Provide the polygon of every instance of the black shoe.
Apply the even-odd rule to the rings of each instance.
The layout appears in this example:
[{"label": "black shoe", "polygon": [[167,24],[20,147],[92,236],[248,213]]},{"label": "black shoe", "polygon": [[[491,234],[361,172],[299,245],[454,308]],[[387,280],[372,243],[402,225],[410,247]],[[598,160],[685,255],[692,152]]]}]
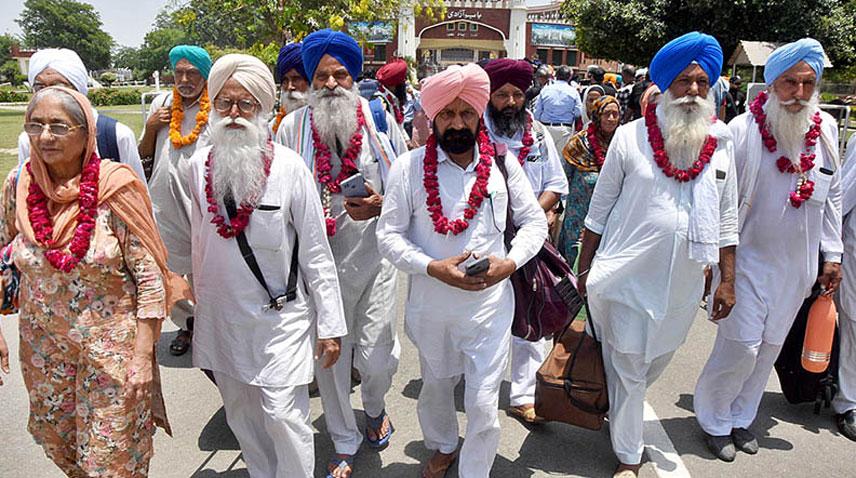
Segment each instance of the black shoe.
[{"label": "black shoe", "polygon": [[734,428],[732,431],[731,436],[737,449],[751,455],[757,454],[759,447],[756,437],[748,430],[744,428]]},{"label": "black shoe", "polygon": [[717,458],[726,462],[733,462],[736,457],[736,451],[734,443],[730,435],[722,436],[715,436],[705,433],[705,443],[709,451]]},{"label": "black shoe", "polygon": [[837,415],[836,416],[836,420],[839,430],[844,436],[853,441],[856,441],[856,409]]},{"label": "black shoe", "polygon": [[180,330],[171,343],[169,348],[171,355],[176,356],[184,355],[190,348],[192,341],[192,332],[187,330]]}]

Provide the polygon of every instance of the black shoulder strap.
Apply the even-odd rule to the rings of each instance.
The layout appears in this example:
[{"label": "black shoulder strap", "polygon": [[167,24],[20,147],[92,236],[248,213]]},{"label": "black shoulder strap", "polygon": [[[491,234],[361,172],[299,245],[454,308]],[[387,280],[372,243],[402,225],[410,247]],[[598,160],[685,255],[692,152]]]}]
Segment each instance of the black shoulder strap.
[{"label": "black shoulder strap", "polygon": [[[511,243],[516,234],[516,229],[513,220],[513,213],[511,205],[511,194],[509,193],[508,198],[506,226],[504,233],[504,240],[507,251],[510,251],[512,247]],[[495,162],[503,176],[507,189],[508,187],[508,172],[506,166],[506,161],[507,155],[503,154],[497,154],[495,158]]]},{"label": "black shoulder strap", "polygon": [[98,151],[101,158],[108,159],[116,162],[120,162],[120,156],[116,134],[116,128],[117,120],[99,113],[96,123],[97,137],[96,135]]},{"label": "black shoulder strap", "polygon": [[[257,280],[264,289],[270,300],[270,306],[275,309],[281,309],[277,299],[284,296],[275,297],[273,296],[255,257],[254,253],[247,240],[245,231],[243,229],[236,237],[237,242],[241,253],[246,263]],[[290,302],[296,299],[297,291],[299,238],[295,237],[295,240],[286,288],[285,296],[286,302]],[[224,200],[224,204],[230,220],[236,216],[237,210],[235,203],[231,196],[227,196]]]}]

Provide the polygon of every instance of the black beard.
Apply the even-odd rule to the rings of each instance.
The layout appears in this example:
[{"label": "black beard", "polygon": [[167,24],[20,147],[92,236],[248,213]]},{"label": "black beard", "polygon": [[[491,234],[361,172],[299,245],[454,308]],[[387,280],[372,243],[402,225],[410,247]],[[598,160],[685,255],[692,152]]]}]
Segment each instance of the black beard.
[{"label": "black beard", "polygon": [[494,133],[500,136],[509,137],[513,137],[517,132],[522,130],[525,126],[526,114],[525,108],[516,108],[511,106],[498,110],[488,103],[488,113],[492,121],[494,129]]},{"label": "black beard", "polygon": [[463,154],[472,149],[476,143],[476,136],[470,129],[455,129],[449,128],[441,135],[437,137],[437,143],[445,152],[452,154]]}]

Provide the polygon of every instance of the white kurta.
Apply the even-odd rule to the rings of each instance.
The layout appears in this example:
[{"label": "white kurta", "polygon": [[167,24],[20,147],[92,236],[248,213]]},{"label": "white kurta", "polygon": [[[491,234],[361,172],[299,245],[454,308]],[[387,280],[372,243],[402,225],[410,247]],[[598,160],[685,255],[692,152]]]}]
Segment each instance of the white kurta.
[{"label": "white kurta", "polygon": [[[108,158],[115,159],[124,164],[129,165],[145,184],[145,175],[140,158],[137,145],[137,140],[132,130],[121,122],[116,122],[116,138],[119,154],[119,158]],[[29,136],[23,132],[19,135],[18,142],[18,163],[20,167],[29,157],[30,153],[30,145]],[[93,107],[94,120],[98,120],[98,111]]]},{"label": "white kurta", "polygon": [[843,236],[844,252],[842,260],[842,274],[845,279],[842,282],[839,294],[839,329],[840,333],[839,376],[839,390],[833,402],[835,413],[843,413],[856,408],[856,278],[856,260],[856,214],[852,214],[856,206],[856,134],[848,142],[845,159],[842,169],[843,213]]},{"label": "white kurta", "polygon": [[[195,366],[224,374],[242,383],[266,387],[286,387],[306,384],[312,381],[314,338],[343,337],[347,332],[333,257],[326,239],[320,202],[310,173],[295,152],[275,144],[275,154],[266,188],[257,208],[251,216],[246,236],[264,276],[274,295],[284,293],[296,236],[299,240],[298,257],[299,275],[297,299],[287,303],[281,311],[262,309],[270,300],[242,257],[236,240],[220,237],[211,221],[213,215],[208,212],[205,191],[205,163],[210,147],[201,148],[190,160],[191,227],[194,294],[197,299],[195,328],[193,338],[193,361]],[[220,203],[221,214],[225,216],[225,207]]]},{"label": "white kurta", "polygon": [[[644,118],[620,127],[615,133],[593,194],[585,226],[602,237],[587,279],[589,301],[599,337],[617,351],[626,354],[641,354],[648,361],[677,349],[686,337],[702,296],[704,264],[689,258],[688,227],[693,206],[693,188],[696,181],[709,180],[705,175],[714,175],[719,197],[719,248],[737,245],[737,184],[731,145],[725,125],[719,122],[710,129],[719,141],[710,163],[695,181],[683,183],[667,177],[653,161],[653,151],[649,143]],[[622,314],[612,314],[609,310],[612,304],[619,304]]]},{"label": "white kurta", "polygon": [[[189,189],[189,160],[196,150],[209,145],[209,130],[207,125],[202,129],[195,143],[179,148],[173,147],[169,137],[169,126],[165,126],[157,132],[154,153],[154,164],[149,186],[155,217],[165,245],[169,253],[168,264],[171,270],[180,274],[189,274],[191,269],[191,252],[188,247],[190,231],[191,197]],[[185,135],[190,133],[196,125],[196,116],[199,111],[199,102],[185,108],[180,134]],[[172,107],[173,93],[165,93],[155,98],[150,107],[150,115],[162,107]]]}]

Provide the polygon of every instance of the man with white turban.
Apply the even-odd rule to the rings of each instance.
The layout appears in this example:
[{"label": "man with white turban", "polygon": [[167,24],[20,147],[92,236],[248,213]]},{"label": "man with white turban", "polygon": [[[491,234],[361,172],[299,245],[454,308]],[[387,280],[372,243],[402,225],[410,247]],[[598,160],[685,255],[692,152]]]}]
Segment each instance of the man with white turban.
[{"label": "man with white turban", "polygon": [[[844,280],[839,291],[839,348],[838,391],[832,403],[836,416],[836,422],[841,433],[851,440],[856,441],[856,280]],[[842,167],[843,240],[845,252],[842,263],[842,276],[847,277],[856,277],[856,203],[856,135],[852,135],[847,146],[847,155]]]},{"label": "man with white turban", "polygon": [[[88,84],[89,77],[86,67],[76,52],[68,49],[51,49],[38,50],[30,59],[28,74],[29,83],[34,92],[50,86],[63,86],[77,91],[85,95],[88,93]],[[145,183],[145,175],[137,148],[136,136],[129,127],[105,115],[101,115],[93,108],[96,124],[97,139],[96,150],[100,157],[127,164],[136,172]],[[18,139],[18,163],[20,167],[30,157],[30,143],[28,135],[22,131]]]},{"label": "man with white turban", "polygon": [[232,53],[219,59],[211,68],[208,85],[212,103],[209,146],[199,149],[190,160],[189,185],[191,196],[191,244],[197,319],[193,337],[193,365],[212,371],[223,400],[228,424],[237,437],[251,478],[312,477],[314,468],[313,430],[310,424],[308,384],[312,379],[315,360],[330,368],[339,356],[340,338],[347,333],[334,261],[324,233],[322,210],[311,174],[296,153],[270,141],[268,122],[277,90],[271,72],[258,58]]},{"label": "man with white turban", "polygon": [[[739,183],[739,223],[740,243],[736,264],[736,305],[729,319],[719,324],[714,348],[699,378],[694,399],[694,409],[711,452],[724,461],[733,461],[737,449],[750,454],[758,453],[758,442],[748,429],[754,420],[769,376],[798,311],[815,282],[819,282],[828,294],[834,292],[841,280],[840,269],[843,248],[841,236],[842,216],[837,127],[835,119],[818,109],[818,86],[823,72],[824,54],[822,46],[815,40],[806,38],[780,47],[767,59],[764,74],[768,89],[757,96],[747,112],[733,119],[729,125],[734,141]],[[819,251],[823,261],[822,271],[818,271]]]},{"label": "man with white turban", "polygon": [[[509,276],[538,253],[547,235],[546,218],[516,157],[511,152],[496,151],[481,120],[489,99],[490,83],[487,73],[474,63],[461,67],[455,65],[426,80],[422,90],[422,105],[434,128],[425,146],[400,156],[392,168],[377,234],[382,254],[411,278],[405,321],[407,334],[419,351],[422,386],[416,410],[427,448],[435,451],[421,475],[430,478],[442,477],[458,454],[458,426],[453,396],[455,387],[463,375],[466,383],[464,401],[467,423],[457,474],[463,478],[489,477],[500,437],[498,414],[499,388],[508,360],[514,298]],[[506,227],[518,227],[511,249],[506,251],[504,235]]]},{"label": "man with white turban", "polygon": [[709,86],[719,76],[723,59],[719,43],[711,36],[693,31],[669,42],[654,56],[650,68],[651,79],[665,92],[659,104],[649,105],[644,117],[617,129],[609,148],[596,185],[585,222],[585,231],[579,262],[579,291],[588,297],[591,324],[600,338],[610,405],[609,422],[612,447],[620,463],[614,476],[624,478],[637,477],[643,450],[643,409],[647,388],[662,374],[678,347],[684,342],[702,299],[705,267],[718,265],[723,278],[710,307],[713,321],[726,317],[734,303],[733,272],[737,230],[737,184],[730,138],[725,124],[713,119],[714,103]]},{"label": "man with white turban", "polygon": [[[298,152],[314,175],[326,218],[326,232],[337,264],[349,334],[343,340],[341,361],[331,369],[317,369],[316,378],[322,402],[327,429],[333,441],[336,454],[328,465],[329,477],[346,478],[353,472],[353,459],[364,437],[357,426],[350,398],[352,356],[354,367],[360,372],[362,402],[366,420],[366,440],[373,449],[387,446],[394,429],[385,409],[385,399],[398,365],[400,350],[395,330],[396,296],[396,272],[394,267],[381,257],[375,237],[375,230],[386,186],[386,175],[395,155],[386,135],[378,134],[368,102],[359,95],[354,80],[362,69],[362,49],[356,41],[346,34],[325,29],[310,34],[303,41],[301,53],[306,74],[311,83],[308,105],[285,117],[277,134],[277,140]],[[344,196],[341,186],[345,180],[357,174],[363,175],[350,180],[364,184],[368,197]],[[398,128],[392,128],[389,134],[394,136]],[[389,125],[395,120],[388,116]]]}]

